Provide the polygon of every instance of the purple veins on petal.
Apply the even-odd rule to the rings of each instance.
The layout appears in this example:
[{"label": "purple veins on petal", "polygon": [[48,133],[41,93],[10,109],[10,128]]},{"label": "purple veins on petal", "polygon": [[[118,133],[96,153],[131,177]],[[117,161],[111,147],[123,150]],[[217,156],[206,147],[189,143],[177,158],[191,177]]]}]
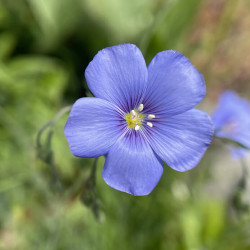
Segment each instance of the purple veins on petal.
[{"label": "purple veins on petal", "polygon": [[214,131],[212,122],[209,116],[205,113],[195,109],[193,109],[182,114],[170,117],[159,119],[154,124],[154,129],[145,129],[145,133],[153,150],[158,154],[158,156],[172,168],[178,171],[186,171],[196,166],[199,162],[208,146],[210,145]]},{"label": "purple veins on petal", "polygon": [[148,86],[143,101],[145,104],[145,111],[149,113],[162,114],[160,115],[170,116],[179,114],[191,109],[201,102],[206,93],[205,83],[202,75],[191,63],[186,57],[177,51],[169,50],[158,53],[152,60],[148,67]]},{"label": "purple veins on petal", "polygon": [[155,154],[145,139],[141,134],[134,131],[131,131],[123,137],[119,138],[115,144],[111,148],[107,156],[102,174],[103,177],[106,183],[112,187],[120,191],[126,192],[135,195],[146,195],[150,193],[154,188],[157,184],[161,177],[163,170],[163,163]]},{"label": "purple veins on petal", "polygon": [[111,146],[112,146],[121,135],[125,126],[121,123],[123,114],[113,105],[107,101],[97,98],[90,98],[82,98],[77,100],[73,106],[66,124],[65,127],[65,134],[68,140],[72,154],[79,157],[83,157],[87,158],[100,156],[106,154]]},{"label": "purple veins on petal", "polygon": [[90,89],[95,96],[109,101],[118,106],[126,112],[128,112],[139,104],[145,90],[148,78],[148,73],[145,61],[139,49],[135,45],[129,44],[115,46],[106,48],[100,51],[89,64],[85,72],[85,76]]}]

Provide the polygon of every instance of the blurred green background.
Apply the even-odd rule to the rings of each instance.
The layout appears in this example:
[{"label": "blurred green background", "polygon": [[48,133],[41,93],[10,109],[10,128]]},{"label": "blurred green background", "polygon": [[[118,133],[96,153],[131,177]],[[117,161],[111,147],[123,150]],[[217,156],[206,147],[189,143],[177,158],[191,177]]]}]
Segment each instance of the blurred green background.
[{"label": "blurred green background", "polygon": [[[105,184],[101,177],[101,172],[104,161],[102,157],[98,160],[96,173],[92,171],[95,159],[81,159],[72,156],[63,132],[68,113],[63,114],[53,125],[44,129],[37,140],[38,131],[47,123],[64,107],[71,104],[78,98],[90,95],[84,77],[84,70],[97,51],[105,47],[125,43],[134,43],[141,49],[148,64],[157,52],[168,49],[175,49],[185,54],[205,77],[207,88],[207,96],[199,107],[211,114],[219,94],[223,89],[234,89],[248,99],[250,95],[250,2],[246,0],[113,0],[0,0],[0,249],[12,250],[33,249],[49,250],[80,249],[88,250],[137,249],[180,249],[203,250],[212,249],[241,250],[250,249],[250,177],[242,174],[242,162],[234,161],[225,146],[217,142],[213,143],[198,166],[193,170],[183,173],[177,172],[166,166],[163,176],[155,190],[147,197],[136,197],[116,191]],[[243,163],[249,165],[249,158]]]}]

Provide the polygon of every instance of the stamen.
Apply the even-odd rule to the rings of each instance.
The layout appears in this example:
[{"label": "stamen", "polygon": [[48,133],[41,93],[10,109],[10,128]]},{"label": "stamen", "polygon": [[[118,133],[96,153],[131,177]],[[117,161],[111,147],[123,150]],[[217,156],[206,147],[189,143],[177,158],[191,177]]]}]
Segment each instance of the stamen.
[{"label": "stamen", "polygon": [[141,112],[143,110],[144,106],[143,104],[140,104],[138,108],[138,111]]},{"label": "stamen", "polygon": [[136,124],[135,129],[137,132],[140,128],[140,126],[138,125],[137,126]]},{"label": "stamen", "polygon": [[150,122],[147,122],[147,125],[152,128],[153,126],[154,125]]},{"label": "stamen", "polygon": [[133,110],[131,110],[131,113],[134,117],[136,114],[137,113]]},{"label": "stamen", "polygon": [[148,114],[148,119],[152,119],[155,118],[155,115],[151,114],[149,116]]}]

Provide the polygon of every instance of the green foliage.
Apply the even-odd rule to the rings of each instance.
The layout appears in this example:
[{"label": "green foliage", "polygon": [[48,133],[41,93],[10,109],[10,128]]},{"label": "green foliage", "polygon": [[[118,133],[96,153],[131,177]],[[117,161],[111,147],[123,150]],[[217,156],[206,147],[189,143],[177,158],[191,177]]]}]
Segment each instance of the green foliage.
[{"label": "green foliage", "polygon": [[[206,186],[211,180],[210,168],[214,161],[214,155],[219,151],[211,149],[197,168],[187,173],[178,173],[166,167],[164,175],[159,184],[150,196],[142,197],[133,197],[112,189],[104,183],[101,174],[104,158],[99,158],[95,169],[93,159],[79,159],[71,155],[63,132],[68,113],[53,119],[63,107],[73,103],[79,97],[91,95],[84,81],[84,69],[99,49],[119,43],[131,42],[136,44],[143,50],[148,62],[159,51],[167,49],[184,49],[191,54],[191,50],[185,39],[197,16],[202,1],[196,0],[185,1],[181,0],[156,1],[144,0],[135,1],[111,0],[27,0],[19,1],[1,0],[0,5],[0,249],[13,250],[31,249],[86,250],[137,249],[204,249],[239,250],[250,249],[249,236],[249,209],[240,210],[229,200],[234,196],[218,198],[206,192]],[[39,136],[39,142],[36,143],[38,132],[43,128]],[[243,190],[239,188],[236,192],[242,194]],[[241,206],[241,200],[237,198],[237,204]],[[52,120],[50,126],[42,127]]]}]

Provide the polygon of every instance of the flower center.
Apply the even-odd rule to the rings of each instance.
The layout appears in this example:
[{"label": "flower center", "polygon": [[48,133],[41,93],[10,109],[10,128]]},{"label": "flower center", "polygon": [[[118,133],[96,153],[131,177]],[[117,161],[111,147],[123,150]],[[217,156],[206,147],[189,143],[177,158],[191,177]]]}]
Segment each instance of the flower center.
[{"label": "flower center", "polygon": [[[138,108],[131,110],[130,113],[126,114],[125,117],[126,122],[127,120],[127,125],[129,129],[134,129],[137,131],[142,128],[143,122],[145,119],[151,119],[155,118],[155,115],[151,114],[147,116],[147,118],[145,114],[141,113],[144,107],[143,104],[140,104]],[[153,126],[154,125],[150,122],[146,122],[147,125],[152,128]]]},{"label": "flower center", "polygon": [[138,130],[142,127],[142,123],[144,119],[144,115],[140,113],[138,109],[135,109],[133,110],[129,113],[125,115],[125,119],[127,122],[127,124],[128,128]]}]

